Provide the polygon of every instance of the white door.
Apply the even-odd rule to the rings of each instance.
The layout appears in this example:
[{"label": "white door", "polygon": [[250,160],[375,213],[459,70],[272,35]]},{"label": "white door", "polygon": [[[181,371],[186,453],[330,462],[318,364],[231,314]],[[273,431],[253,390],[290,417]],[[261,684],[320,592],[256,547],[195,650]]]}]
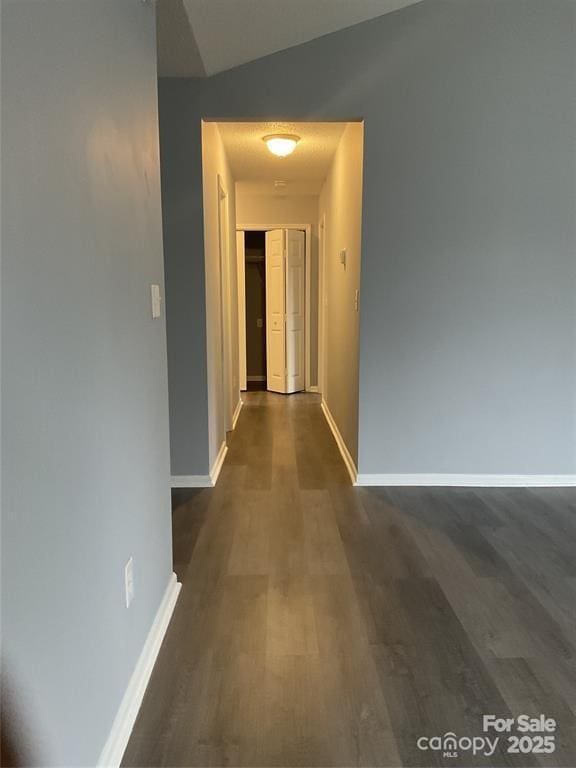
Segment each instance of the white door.
[{"label": "white door", "polygon": [[286,276],[285,280],[286,290],[286,387],[285,391],[289,393],[305,390],[305,237],[304,232],[296,230],[286,230]]},{"label": "white door", "polygon": [[271,391],[283,393],[291,393],[305,390],[305,235],[302,231],[278,229],[266,232],[266,325],[267,347],[267,388]]},{"label": "white door", "polygon": [[284,256],[285,230],[280,229],[266,232],[265,252],[266,268],[266,340],[267,362],[267,389],[275,392],[286,393],[286,388],[285,297],[285,273]]}]

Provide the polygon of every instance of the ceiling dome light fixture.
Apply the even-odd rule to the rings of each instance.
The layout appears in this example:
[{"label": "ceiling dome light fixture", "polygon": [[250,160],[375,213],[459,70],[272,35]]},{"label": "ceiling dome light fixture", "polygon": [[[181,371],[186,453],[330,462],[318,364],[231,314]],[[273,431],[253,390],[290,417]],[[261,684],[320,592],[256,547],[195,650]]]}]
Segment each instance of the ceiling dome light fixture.
[{"label": "ceiling dome light fixture", "polygon": [[263,137],[263,140],[271,153],[279,157],[285,157],[291,154],[300,140],[300,136],[289,134],[272,134]]}]

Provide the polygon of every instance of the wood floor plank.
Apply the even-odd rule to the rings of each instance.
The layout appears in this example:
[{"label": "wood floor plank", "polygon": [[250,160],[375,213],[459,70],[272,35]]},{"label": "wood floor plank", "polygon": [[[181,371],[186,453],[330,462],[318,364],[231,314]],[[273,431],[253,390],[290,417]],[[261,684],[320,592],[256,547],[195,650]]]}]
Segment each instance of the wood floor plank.
[{"label": "wood floor plank", "polygon": [[238,510],[227,570],[229,575],[267,575],[270,571],[270,565],[269,561],[270,553],[271,527],[272,523],[270,507],[270,493],[265,491],[247,491],[243,489],[237,493]]},{"label": "wood floor plank", "polygon": [[396,766],[401,764],[397,743],[384,691],[381,687],[372,650],[368,652],[331,655],[323,655],[319,657],[320,672],[319,689],[323,698],[325,710],[324,732],[329,736],[333,748],[328,765],[345,766]]},{"label": "wood floor plank", "polygon": [[327,490],[306,490],[300,492],[301,505],[305,512],[303,516],[307,561],[307,569],[310,574],[349,574],[348,564],[331,502],[330,496]]},{"label": "wood floor plank", "polygon": [[261,653],[246,653],[241,650],[228,656],[223,663],[215,665],[204,693],[202,710],[196,722],[192,724],[194,736],[190,752],[190,765],[203,766],[249,766],[259,764],[259,741],[260,725],[265,714],[261,693],[265,685],[265,671],[264,658]]},{"label": "wood floor plank", "polygon": [[303,515],[297,477],[295,468],[279,466],[274,469],[274,486],[270,495],[271,534],[270,553],[270,574],[290,574],[297,576],[306,573],[306,556]]},{"label": "wood floor plank", "polygon": [[283,574],[277,574],[269,578],[269,585],[267,608],[267,631],[266,652],[268,656],[295,655],[317,655],[319,651],[312,592],[308,575],[295,576]]},{"label": "wood floor plank", "polygon": [[321,654],[327,656],[345,655],[350,656],[362,656],[368,651],[369,643],[368,637],[359,606],[355,598],[354,586],[348,576],[329,575],[310,577],[313,597],[319,648]]},{"label": "wood floor plank", "polygon": [[313,765],[327,765],[327,757],[330,753],[330,748],[321,698],[321,682],[319,674],[317,657],[308,655],[271,654],[266,657],[266,670],[265,687],[261,692],[265,706],[265,714],[261,724],[262,728],[259,766],[286,766],[303,767]]},{"label": "wood floor plank", "polygon": [[226,576],[222,580],[219,588],[221,593],[218,631],[212,645],[214,665],[226,665],[230,660],[245,654],[263,656],[266,649],[266,622],[268,582],[268,576]]}]

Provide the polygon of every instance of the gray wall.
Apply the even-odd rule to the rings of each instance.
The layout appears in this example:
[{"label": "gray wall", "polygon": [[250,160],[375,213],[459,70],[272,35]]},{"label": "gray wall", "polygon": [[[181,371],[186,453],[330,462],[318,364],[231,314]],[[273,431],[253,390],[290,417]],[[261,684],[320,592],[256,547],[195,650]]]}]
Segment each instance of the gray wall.
[{"label": "gray wall", "polygon": [[[168,280],[180,286],[168,300],[194,302],[186,326],[169,333],[169,349],[203,327],[203,302],[193,300],[203,283],[199,126],[201,117],[320,119],[365,118],[365,153],[360,354],[359,472],[566,473],[576,472],[575,432],[576,420],[574,201],[575,4],[570,0],[428,0],[419,4],[205,80],[161,80],[161,136],[171,155],[187,162],[187,168],[163,167],[165,189],[177,174],[181,194],[171,200],[164,219],[175,216],[174,207],[187,216],[187,230],[175,231],[165,252]],[[186,396],[206,410],[205,381]],[[172,366],[170,376],[186,379],[186,360]],[[185,264],[178,254],[190,254]]]},{"label": "gray wall", "polygon": [[166,299],[166,319],[168,339],[168,363],[171,475],[208,475],[209,469],[207,361],[206,356],[206,309],[201,169],[202,149],[200,118],[192,127],[189,121],[179,119],[178,112],[171,113],[162,87],[159,91],[161,164],[162,172],[162,213],[164,240]]},{"label": "gray wall", "polygon": [[[62,0],[2,3],[2,385],[3,426],[2,567],[3,694],[10,696],[10,713],[19,713],[18,747],[28,753],[23,764],[90,765],[97,760],[171,574],[168,419],[164,320],[151,320],[149,284],[163,282],[155,53],[154,7],[135,0]],[[124,604],[124,563],[133,555],[136,597],[128,611]]]},{"label": "gray wall", "polygon": [[[349,122],[341,137],[319,197],[319,209],[324,227],[322,286],[324,310],[322,319],[323,351],[321,392],[327,411],[335,423],[353,465],[357,468],[358,456],[359,377],[359,348],[360,326],[359,306],[356,302],[356,292],[360,290],[361,262],[363,148],[363,123]],[[344,248],[346,252],[345,264],[340,263],[340,253]]]}]

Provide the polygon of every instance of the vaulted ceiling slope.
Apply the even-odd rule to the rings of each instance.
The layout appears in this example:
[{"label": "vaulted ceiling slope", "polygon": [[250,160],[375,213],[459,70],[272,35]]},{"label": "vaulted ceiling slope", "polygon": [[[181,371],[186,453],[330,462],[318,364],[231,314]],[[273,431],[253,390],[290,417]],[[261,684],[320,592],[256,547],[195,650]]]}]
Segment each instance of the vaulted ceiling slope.
[{"label": "vaulted ceiling slope", "polygon": [[158,18],[159,76],[200,76],[211,75],[240,65],[416,3],[424,0],[158,0]]}]

